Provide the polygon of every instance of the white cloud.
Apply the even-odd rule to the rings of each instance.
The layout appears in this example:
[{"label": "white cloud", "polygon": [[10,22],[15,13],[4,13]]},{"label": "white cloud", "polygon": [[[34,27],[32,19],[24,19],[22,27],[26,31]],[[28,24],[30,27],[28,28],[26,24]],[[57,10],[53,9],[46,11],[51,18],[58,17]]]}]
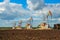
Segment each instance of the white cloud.
[{"label": "white cloud", "polygon": [[10,3],[10,0],[4,0],[4,3]]},{"label": "white cloud", "polygon": [[[12,20],[16,21],[21,20],[25,21],[29,19],[28,18],[32,16],[33,18],[33,20],[43,20],[43,14],[46,15],[47,15],[49,10],[51,10],[51,11],[53,15],[53,19],[48,19],[51,20],[60,20],[59,17],[60,19],[60,4],[52,5],[46,5],[44,4],[44,0],[27,0],[27,4],[28,6],[27,7],[29,10],[23,8],[22,5],[23,4],[10,3],[9,1],[5,0],[5,1],[0,3],[0,18],[3,24],[5,25],[4,22],[7,24],[9,24],[13,22],[11,21],[10,20]],[[10,21],[4,21],[4,20],[8,20]],[[6,3],[7,3],[7,4],[6,5]],[[35,17],[36,17],[36,18],[35,19]],[[19,19],[19,18],[20,18],[21,19]],[[57,18],[59,19],[56,19]],[[17,18],[18,18],[18,19],[17,19]],[[15,19],[16,19],[16,20],[15,20]]]},{"label": "white cloud", "polygon": [[58,18],[58,21],[60,21],[60,18]]},{"label": "white cloud", "polygon": [[33,14],[31,15],[33,16],[39,16],[39,14],[37,13]]},{"label": "white cloud", "polygon": [[[23,8],[22,5],[22,4],[10,3],[9,1],[5,0],[5,1],[0,3],[0,20],[1,18],[0,22],[1,22],[0,26],[12,26],[12,22],[15,21],[19,21],[18,20],[19,19],[16,20],[14,19],[19,18],[22,18],[20,19],[19,20],[21,20],[25,21],[27,19],[22,19],[25,18],[25,16],[31,16],[32,12],[28,10]],[[13,21],[11,21],[12,19]]]},{"label": "white cloud", "polygon": [[[49,5],[45,5],[44,0],[37,0],[39,1],[35,0],[27,0],[28,7],[30,10],[34,10],[35,11],[33,15],[32,13],[33,16],[38,16],[42,14],[43,14],[47,15],[49,10],[52,12],[53,16],[53,18],[55,18],[60,17],[60,4],[52,4],[54,5],[50,4],[51,5],[47,4]],[[38,4],[38,5],[37,6],[37,4]]]},{"label": "white cloud", "polygon": [[22,7],[22,4],[10,3],[9,4],[9,0],[8,2],[7,0],[8,4],[6,4],[6,0],[3,2],[1,2],[0,7],[0,19],[6,20],[10,20],[11,19],[12,20],[19,17],[23,17],[27,15],[27,14],[31,15],[33,13],[31,11],[27,10]]},{"label": "white cloud", "polygon": [[0,12],[1,14],[4,10],[5,12],[5,8],[0,8]]},{"label": "white cloud", "polygon": [[13,20],[11,20],[9,21],[0,19],[0,23],[1,21],[0,26],[1,27],[12,27],[13,25]]},{"label": "white cloud", "polygon": [[44,7],[44,0],[27,0],[28,8],[31,10],[38,10]]},{"label": "white cloud", "polygon": [[41,20],[43,19],[37,18],[33,18],[33,20]]},{"label": "white cloud", "polygon": [[[44,14],[47,14],[48,10],[51,10],[53,13],[54,11],[58,11],[58,13],[60,13],[59,11],[59,8],[60,8],[58,4],[57,6],[55,7],[55,5],[52,5],[52,6],[51,5],[48,5],[45,8],[44,1],[43,0],[39,0],[37,1],[37,0],[27,0],[28,7],[30,9],[31,8],[31,10],[35,10],[35,9],[38,9],[38,10],[34,11],[34,14],[33,11],[30,11],[23,8],[22,6],[22,4],[16,4],[16,3],[9,3],[9,1],[7,1],[9,3],[9,5],[6,5],[6,3],[4,3],[3,2],[0,4],[0,8],[1,8],[1,4],[3,6],[2,9],[1,9],[2,11],[0,11],[2,13],[2,15],[5,14],[7,17],[11,16],[14,17],[13,19],[15,19],[16,17],[20,17],[20,16],[26,16],[27,14],[29,14],[28,16],[31,16],[32,15],[32,16],[40,16],[43,15],[43,12]],[[4,17],[0,17],[0,18],[4,18],[5,19],[6,17],[5,18]],[[38,7],[42,7],[42,9]],[[9,16],[7,16],[8,14]],[[5,1],[6,2],[6,0]],[[38,5],[39,4],[39,5]],[[39,9],[38,9],[39,8]],[[3,11],[4,11],[4,12]],[[3,13],[2,13],[3,12]],[[32,13],[33,13],[33,14]]]}]

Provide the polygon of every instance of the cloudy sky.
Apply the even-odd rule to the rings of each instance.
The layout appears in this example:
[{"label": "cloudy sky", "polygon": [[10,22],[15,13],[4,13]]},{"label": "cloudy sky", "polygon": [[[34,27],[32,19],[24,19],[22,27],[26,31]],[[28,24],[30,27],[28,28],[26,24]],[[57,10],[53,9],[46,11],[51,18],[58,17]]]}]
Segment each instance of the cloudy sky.
[{"label": "cloudy sky", "polygon": [[[18,23],[21,19],[23,21],[22,26],[26,26],[24,25],[26,24],[28,19],[32,16],[33,20],[33,24],[32,22],[33,26],[37,26],[38,24],[42,23],[44,18],[48,13],[49,9],[52,13],[52,20],[50,15],[48,18],[48,24],[49,22],[50,26],[53,26],[53,24],[58,24],[56,23],[60,24],[60,0],[0,0],[0,27],[12,27],[14,24],[15,21],[18,26]],[[46,21],[47,23],[47,20]]]}]

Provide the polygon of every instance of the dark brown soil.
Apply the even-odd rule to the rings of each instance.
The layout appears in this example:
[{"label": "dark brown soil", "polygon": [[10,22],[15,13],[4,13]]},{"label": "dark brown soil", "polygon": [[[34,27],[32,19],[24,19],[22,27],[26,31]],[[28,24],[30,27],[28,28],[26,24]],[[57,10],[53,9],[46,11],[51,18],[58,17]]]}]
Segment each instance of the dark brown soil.
[{"label": "dark brown soil", "polygon": [[19,30],[15,29],[17,30],[0,30],[0,40],[60,40],[60,30]]}]

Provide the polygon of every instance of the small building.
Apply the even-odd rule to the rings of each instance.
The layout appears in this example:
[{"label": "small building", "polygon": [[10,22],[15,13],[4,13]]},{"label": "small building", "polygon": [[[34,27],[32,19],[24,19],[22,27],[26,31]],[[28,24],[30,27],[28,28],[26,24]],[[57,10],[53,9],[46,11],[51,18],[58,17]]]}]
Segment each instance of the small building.
[{"label": "small building", "polygon": [[30,24],[26,24],[26,29],[32,29]]},{"label": "small building", "polygon": [[60,29],[60,24],[54,24],[54,29]]},{"label": "small building", "polygon": [[20,20],[17,27],[15,28],[18,29],[23,29],[21,28],[22,26],[22,20]]},{"label": "small building", "polygon": [[17,29],[14,27],[12,27],[12,29]]},{"label": "small building", "polygon": [[17,26],[16,29],[23,29],[19,26]]},{"label": "small building", "polygon": [[45,23],[42,23],[40,24],[38,29],[52,29],[48,27],[49,25]]}]

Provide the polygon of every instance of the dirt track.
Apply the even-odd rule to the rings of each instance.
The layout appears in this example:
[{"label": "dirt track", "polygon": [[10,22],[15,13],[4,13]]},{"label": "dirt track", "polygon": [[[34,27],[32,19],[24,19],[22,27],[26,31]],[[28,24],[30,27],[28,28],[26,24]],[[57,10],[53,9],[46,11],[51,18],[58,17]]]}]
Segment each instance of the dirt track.
[{"label": "dirt track", "polygon": [[0,40],[60,40],[60,30],[0,30]]}]

